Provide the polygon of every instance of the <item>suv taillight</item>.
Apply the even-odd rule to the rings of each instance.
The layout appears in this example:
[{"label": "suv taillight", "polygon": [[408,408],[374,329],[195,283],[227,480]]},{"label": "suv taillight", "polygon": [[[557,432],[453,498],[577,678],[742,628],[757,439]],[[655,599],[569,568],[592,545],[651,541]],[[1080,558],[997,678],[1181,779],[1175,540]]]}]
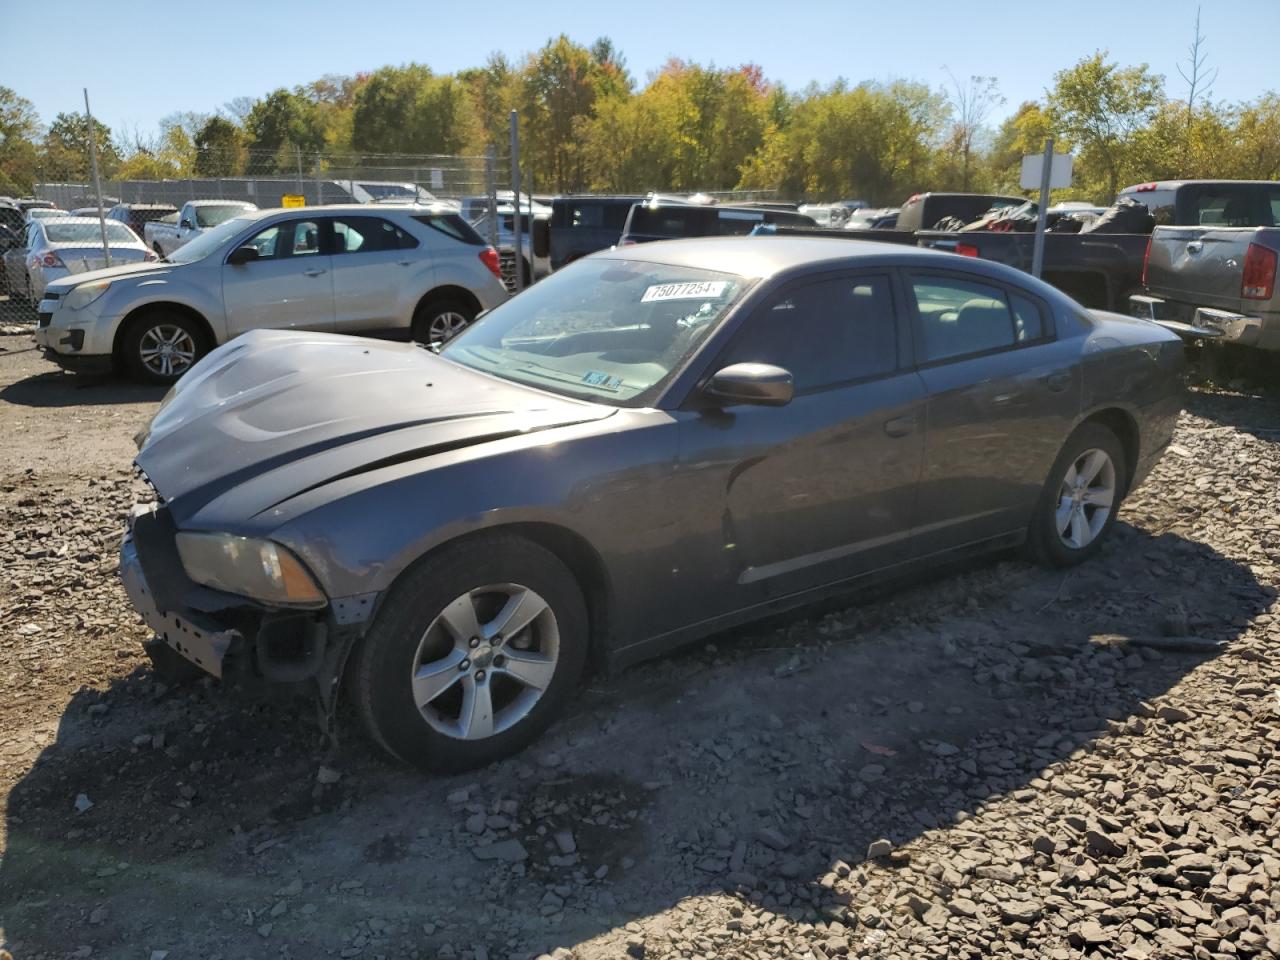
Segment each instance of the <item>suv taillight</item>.
[{"label": "suv taillight", "polygon": [[1142,268],[1141,281],[1142,288],[1146,289],[1148,285],[1148,267],[1152,248],[1153,236],[1149,236],[1145,249]]},{"label": "suv taillight", "polygon": [[502,280],[501,270],[499,256],[496,250],[491,246],[487,246],[479,253],[479,257],[482,262],[493,274],[497,279]]},{"label": "suv taillight", "polygon": [[1244,262],[1241,291],[1242,298],[1252,300],[1269,300],[1273,297],[1277,272],[1277,252],[1256,243],[1250,243]]},{"label": "suv taillight", "polygon": [[957,243],[953,251],[959,255],[969,257],[979,257],[979,250],[977,246],[971,244]]},{"label": "suv taillight", "polygon": [[65,265],[56,252],[48,252],[37,259],[38,263],[46,267],[61,267]]}]

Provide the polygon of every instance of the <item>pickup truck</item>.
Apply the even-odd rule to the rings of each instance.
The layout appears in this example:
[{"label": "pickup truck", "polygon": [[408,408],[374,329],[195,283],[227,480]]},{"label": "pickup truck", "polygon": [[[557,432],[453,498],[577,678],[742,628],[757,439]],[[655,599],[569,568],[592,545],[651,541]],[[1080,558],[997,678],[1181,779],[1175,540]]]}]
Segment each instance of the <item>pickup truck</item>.
[{"label": "pickup truck", "polygon": [[1152,234],[1145,258],[1143,281],[1146,291],[1130,297],[1129,312],[1162,324],[1190,340],[1204,339],[1280,352],[1280,300],[1276,287],[1277,264],[1280,259],[1280,181],[1186,181],[1144,185],[1139,189],[1152,198],[1157,219],[1174,225],[1158,225]]},{"label": "pickup truck", "polygon": [[246,212],[258,209],[256,205],[243,201],[215,200],[193,200],[185,203],[176,214],[144,224],[144,238],[146,245],[162,257],[167,257],[182,246],[202,233]]}]

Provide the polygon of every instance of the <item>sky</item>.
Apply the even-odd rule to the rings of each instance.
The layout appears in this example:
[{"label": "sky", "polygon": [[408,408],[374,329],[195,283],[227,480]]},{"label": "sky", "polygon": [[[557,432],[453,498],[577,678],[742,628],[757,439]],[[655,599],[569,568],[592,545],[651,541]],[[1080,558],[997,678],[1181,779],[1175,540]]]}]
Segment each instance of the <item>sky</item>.
[{"label": "sky", "polygon": [[609,35],[639,83],[671,57],[725,66],[754,61],[769,79],[798,90],[813,82],[914,79],[939,87],[949,82],[945,68],[960,76],[995,75],[1006,101],[990,118],[996,123],[1024,101],[1042,96],[1055,72],[1102,48],[1123,66],[1145,62],[1166,77],[1170,95],[1186,93],[1175,66],[1186,58],[1198,5],[1210,68],[1218,68],[1214,99],[1240,102],[1280,85],[1273,49],[1280,29],[1280,0],[1143,0],[1069,0],[1053,3],[1004,0],[877,0],[808,0],[715,2],[647,0],[641,3],[590,3],[583,0],[466,3],[395,0],[268,0],[210,3],[61,0],[51,9],[29,0],[0,0],[0,83],[32,101],[45,124],[59,112],[83,110],[82,88],[88,87],[94,115],[117,131],[153,135],[161,118],[176,111],[213,112],[238,95],[255,97],[332,73],[343,75],[416,60],[443,74],[480,64],[495,50],[516,61],[562,31],[581,44]]}]

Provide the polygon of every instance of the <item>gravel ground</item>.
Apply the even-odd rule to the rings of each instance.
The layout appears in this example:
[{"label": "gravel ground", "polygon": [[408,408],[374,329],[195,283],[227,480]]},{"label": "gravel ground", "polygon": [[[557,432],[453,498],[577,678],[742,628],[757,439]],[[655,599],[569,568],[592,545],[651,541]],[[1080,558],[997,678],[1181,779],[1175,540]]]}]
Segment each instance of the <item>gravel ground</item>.
[{"label": "gravel ground", "polygon": [[138,644],[148,636],[116,581],[114,551],[131,498],[130,438],[158,402],[155,390],[59,375],[14,337],[0,337],[0,552],[7,575],[0,589],[0,792],[5,802],[0,873],[0,941],[18,958],[498,958],[927,957],[1260,957],[1280,954],[1280,713],[1276,588],[1280,546],[1280,403],[1237,392],[1195,393],[1164,463],[1126,505],[1109,546],[1096,561],[1064,575],[1001,557],[878,594],[729,633],[687,652],[589,683],[569,715],[527,754],[465,777],[429,780],[381,761],[345,719],[338,745],[319,737],[311,705],[204,682],[171,690],[152,676]]}]

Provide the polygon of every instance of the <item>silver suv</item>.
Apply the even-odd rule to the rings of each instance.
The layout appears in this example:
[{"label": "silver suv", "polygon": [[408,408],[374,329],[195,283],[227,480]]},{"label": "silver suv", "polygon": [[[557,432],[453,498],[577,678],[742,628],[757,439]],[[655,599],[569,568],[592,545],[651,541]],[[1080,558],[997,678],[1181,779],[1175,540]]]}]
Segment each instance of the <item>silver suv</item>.
[{"label": "silver suv", "polygon": [[50,359],[71,370],[122,368],[152,382],[174,382],[208,351],[247,330],[268,328],[411,337],[421,343],[440,343],[458,332],[482,311],[493,308],[509,296],[501,283],[498,256],[454,209],[414,205],[349,205],[249,212],[203,234],[159,262],[115,267],[84,273],[50,284],[40,304],[35,341]]}]

